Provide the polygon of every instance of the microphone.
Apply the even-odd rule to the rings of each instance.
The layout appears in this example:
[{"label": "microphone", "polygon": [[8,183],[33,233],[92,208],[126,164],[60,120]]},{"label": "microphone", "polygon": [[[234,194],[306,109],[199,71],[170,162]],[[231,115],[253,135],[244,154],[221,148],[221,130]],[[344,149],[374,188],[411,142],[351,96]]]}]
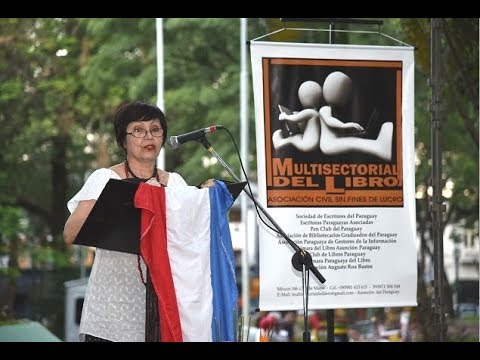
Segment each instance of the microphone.
[{"label": "microphone", "polygon": [[208,133],[214,132],[219,129],[224,127],[221,125],[212,125],[212,126],[205,128],[200,129],[190,132],[176,136],[170,136],[167,141],[171,148],[175,149],[179,147],[180,145],[184,143],[192,140],[197,141],[201,139]]}]

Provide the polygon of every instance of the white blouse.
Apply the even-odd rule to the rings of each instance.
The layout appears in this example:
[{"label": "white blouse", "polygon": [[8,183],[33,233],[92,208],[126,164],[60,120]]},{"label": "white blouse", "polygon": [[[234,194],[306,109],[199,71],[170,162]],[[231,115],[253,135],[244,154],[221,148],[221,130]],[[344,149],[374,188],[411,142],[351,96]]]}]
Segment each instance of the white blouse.
[{"label": "white blouse", "polygon": [[[86,291],[80,327],[80,338],[87,334],[113,341],[134,342],[145,342],[145,329],[146,295],[145,286],[142,282],[138,268],[137,255],[113,251],[97,248],[94,261]],[[67,204],[69,211],[73,212],[81,200],[97,200],[109,179],[121,179],[112,169],[101,168],[93,172],[89,177],[82,188]],[[169,178],[167,186],[187,186],[185,180],[178,173],[169,173]],[[141,259],[142,272],[146,274],[145,265]]]}]

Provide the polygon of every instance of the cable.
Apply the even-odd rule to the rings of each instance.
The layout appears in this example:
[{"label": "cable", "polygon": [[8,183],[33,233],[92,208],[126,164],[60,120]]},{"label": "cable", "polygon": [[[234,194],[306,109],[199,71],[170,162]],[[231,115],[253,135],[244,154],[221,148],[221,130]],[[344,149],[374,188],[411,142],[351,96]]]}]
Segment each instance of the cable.
[{"label": "cable", "polygon": [[[240,164],[242,171],[243,174],[246,180],[247,184],[249,190],[253,197],[253,192],[250,185],[250,182],[246,173],[242,160],[240,156],[240,153],[235,140],[233,136],[229,130],[225,127],[222,127],[222,130],[226,131],[230,136],[235,147],[236,152],[239,159]],[[255,209],[259,218],[263,223],[266,226],[273,231],[278,234],[282,233],[277,229],[271,226],[265,221],[260,212],[257,205],[254,200]]]}]

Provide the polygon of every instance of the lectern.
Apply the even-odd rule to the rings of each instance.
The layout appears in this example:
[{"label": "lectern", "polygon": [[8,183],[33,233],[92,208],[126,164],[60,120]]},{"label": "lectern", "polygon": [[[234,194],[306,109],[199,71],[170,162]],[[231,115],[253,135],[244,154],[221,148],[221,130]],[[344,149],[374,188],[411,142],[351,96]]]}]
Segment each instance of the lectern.
[{"label": "lectern", "polygon": [[[110,179],[98,199],[76,238],[74,244],[94,247],[133,254],[140,254],[140,222],[142,210],[134,207],[134,200],[136,192],[140,184],[124,180]],[[161,337],[159,320],[157,295],[152,284],[149,271],[147,270],[146,283],[146,311],[145,340],[152,342],[159,341]],[[234,201],[244,187],[246,183],[224,183],[232,196]],[[183,191],[179,187],[177,191]]]}]

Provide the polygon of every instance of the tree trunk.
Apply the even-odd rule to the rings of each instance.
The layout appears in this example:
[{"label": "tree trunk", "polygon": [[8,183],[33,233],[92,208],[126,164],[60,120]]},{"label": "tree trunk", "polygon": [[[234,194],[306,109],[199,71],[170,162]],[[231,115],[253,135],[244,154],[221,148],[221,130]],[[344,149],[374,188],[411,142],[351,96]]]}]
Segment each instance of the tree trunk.
[{"label": "tree trunk", "polygon": [[66,204],[67,182],[66,155],[66,148],[70,138],[66,135],[60,135],[53,138],[53,150],[51,162],[52,166],[52,211],[50,225],[53,237],[57,248],[62,249],[64,244],[63,239],[63,228],[68,215]]},{"label": "tree trunk", "polygon": [[6,279],[6,288],[4,292],[0,294],[0,321],[6,321],[15,319],[14,308],[14,304],[16,292],[17,279],[20,273],[18,262],[18,256],[19,252],[18,250],[19,240],[15,235],[8,244],[10,244],[9,259]]}]

